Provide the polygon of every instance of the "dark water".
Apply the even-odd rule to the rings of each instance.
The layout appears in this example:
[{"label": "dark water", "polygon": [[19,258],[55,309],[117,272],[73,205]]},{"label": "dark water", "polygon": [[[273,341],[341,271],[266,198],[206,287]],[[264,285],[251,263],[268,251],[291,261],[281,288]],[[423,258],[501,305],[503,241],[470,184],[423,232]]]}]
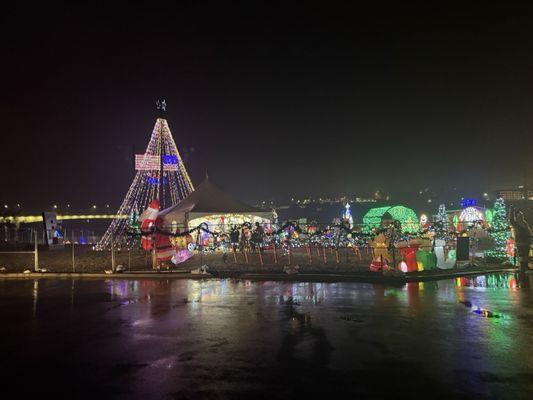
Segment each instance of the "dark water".
[{"label": "dark water", "polygon": [[493,275],[478,278],[415,284],[397,288],[371,284],[349,283],[292,283],[221,280],[194,281],[124,280],[44,280],[26,281],[0,280],[0,348],[3,388],[12,387],[18,392],[16,398],[51,395],[75,398],[204,398],[211,399],[236,398],[259,399],[294,398],[381,398],[385,396],[425,398],[533,398],[533,289],[518,288],[513,275]]}]

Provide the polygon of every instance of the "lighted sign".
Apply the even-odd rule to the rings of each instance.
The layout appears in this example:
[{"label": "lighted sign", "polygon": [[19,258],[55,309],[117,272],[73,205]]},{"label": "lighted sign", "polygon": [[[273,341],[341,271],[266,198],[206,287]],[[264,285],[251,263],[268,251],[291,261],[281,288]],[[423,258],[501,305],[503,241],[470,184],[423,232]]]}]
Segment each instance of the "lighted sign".
[{"label": "lighted sign", "polygon": [[477,205],[477,200],[473,199],[464,198],[461,202],[461,206],[462,208],[473,207]]},{"label": "lighted sign", "polygon": [[[159,171],[160,167],[160,158],[158,155],[140,154],[135,154],[135,169],[138,171]],[[178,171],[179,162],[178,157],[174,155],[163,155],[163,169],[166,171]]]},{"label": "lighted sign", "polygon": [[173,155],[163,155],[163,163],[166,165],[173,165],[178,164],[178,160],[177,156]]}]

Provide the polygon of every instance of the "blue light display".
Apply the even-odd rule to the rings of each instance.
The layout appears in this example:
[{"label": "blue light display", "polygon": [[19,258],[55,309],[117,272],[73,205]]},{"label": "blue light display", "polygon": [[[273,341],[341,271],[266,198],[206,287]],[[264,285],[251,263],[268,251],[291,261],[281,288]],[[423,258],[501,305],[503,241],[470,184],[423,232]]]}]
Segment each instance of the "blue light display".
[{"label": "blue light display", "polygon": [[464,198],[461,202],[461,206],[462,208],[473,207],[477,205],[477,200],[473,199]]},{"label": "blue light display", "polygon": [[[159,184],[159,179],[156,177],[147,177],[146,179],[148,184]],[[167,178],[163,177],[163,184],[166,184],[167,182]]]},{"label": "blue light display", "polygon": [[174,165],[178,164],[178,160],[177,156],[173,155],[163,155],[163,163],[169,165]]}]

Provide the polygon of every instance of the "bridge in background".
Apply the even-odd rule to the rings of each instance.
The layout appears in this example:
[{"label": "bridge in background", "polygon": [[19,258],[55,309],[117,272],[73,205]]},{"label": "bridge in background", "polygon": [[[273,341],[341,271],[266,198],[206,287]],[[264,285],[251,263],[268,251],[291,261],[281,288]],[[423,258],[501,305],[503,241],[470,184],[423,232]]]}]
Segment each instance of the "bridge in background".
[{"label": "bridge in background", "polygon": [[[125,219],[129,217],[127,215],[107,214],[69,214],[63,215],[57,214],[57,220],[82,220],[105,219]],[[42,222],[42,215],[30,215],[26,216],[10,216],[0,217],[0,223],[12,223],[16,224],[25,223],[31,223]]]}]

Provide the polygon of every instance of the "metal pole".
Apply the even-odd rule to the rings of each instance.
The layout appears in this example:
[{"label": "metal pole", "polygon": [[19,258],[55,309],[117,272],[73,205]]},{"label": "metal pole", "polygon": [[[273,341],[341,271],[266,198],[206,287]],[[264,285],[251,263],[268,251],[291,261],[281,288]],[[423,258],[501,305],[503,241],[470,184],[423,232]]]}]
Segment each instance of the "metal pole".
[{"label": "metal pole", "polygon": [[[160,202],[160,209],[164,209],[163,198],[163,177],[164,173],[163,156],[164,158],[163,149],[164,148],[163,141],[163,123],[161,120],[160,125],[160,139],[159,143],[160,149],[160,158],[159,163],[160,161],[159,181],[158,194],[158,198]],[[162,115],[161,118],[162,120]]]},{"label": "metal pole", "polygon": [[130,273],[131,271],[131,247],[129,247],[128,250],[128,267]]},{"label": "metal pole", "polygon": [[395,247],[394,245],[395,237],[395,231],[394,226],[392,229],[390,243],[390,247],[392,251],[393,264],[392,266],[393,270],[396,269],[397,265],[396,267]]},{"label": "metal pole", "polygon": [[72,256],[72,267],[74,273],[75,271],[75,251],[74,234],[74,230],[72,230],[71,233],[71,238]]},{"label": "metal pole", "polygon": [[38,233],[36,229],[35,232],[35,237],[34,256],[34,271],[37,272],[39,271],[38,251],[38,242],[37,237]]},{"label": "metal pole", "polygon": [[151,248],[152,262],[152,268],[153,270],[157,270],[158,268],[157,256],[156,249],[156,245],[155,232],[152,232],[151,237],[151,244],[152,244]]}]

